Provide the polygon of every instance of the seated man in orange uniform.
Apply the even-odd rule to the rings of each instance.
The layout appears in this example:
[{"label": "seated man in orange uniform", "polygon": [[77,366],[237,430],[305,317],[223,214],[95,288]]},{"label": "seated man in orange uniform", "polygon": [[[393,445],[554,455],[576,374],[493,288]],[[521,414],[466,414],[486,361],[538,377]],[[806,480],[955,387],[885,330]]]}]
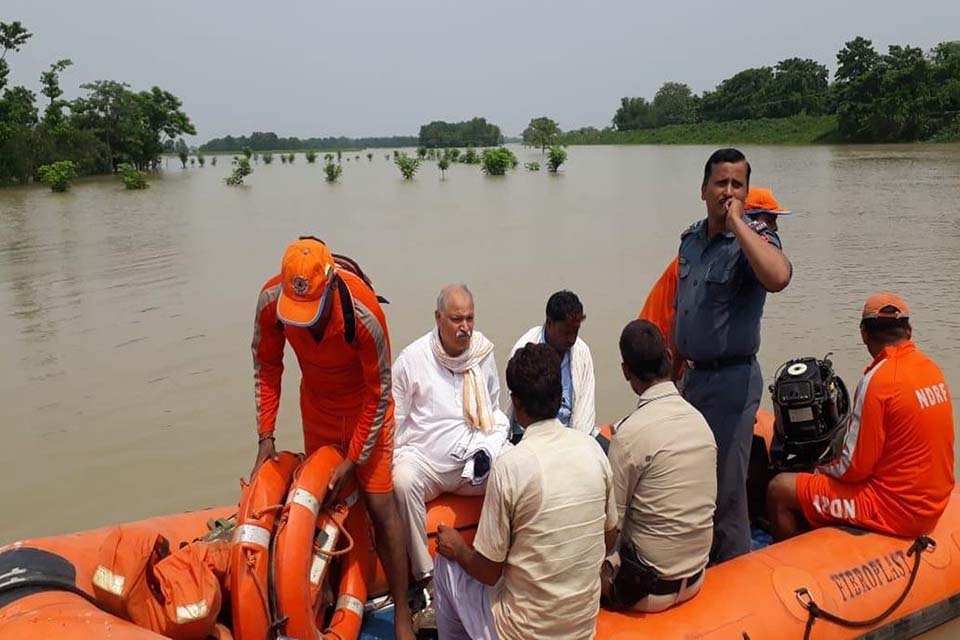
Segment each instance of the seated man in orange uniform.
[{"label": "seated man in orange uniform", "polygon": [[841,457],[811,473],[780,473],[768,486],[768,511],[777,540],[797,534],[802,524],[801,517],[814,527],[837,523],[849,524],[888,534],[912,537],[931,532],[945,508],[954,485],[953,415],[951,397],[940,367],[914,345],[908,307],[902,298],[889,292],[870,296],[864,307],[860,326],[862,339],[873,359],[856,390]]},{"label": "seated man in orange uniform", "polygon": [[[674,257],[649,292],[638,319],[646,320],[656,325],[674,354],[678,353],[673,342],[673,329],[678,281],[678,257]],[[763,187],[750,186],[744,206],[744,213],[754,225],[761,223],[774,231],[778,230],[778,216],[791,213],[779,205],[771,190]],[[675,358],[673,379],[677,380],[683,364],[681,358]]]},{"label": "seated man in orange uniform", "polygon": [[394,498],[392,476],[394,437],[394,403],[391,391],[391,355],[386,321],[375,292],[359,270],[338,265],[325,243],[309,236],[288,246],[283,259],[281,273],[266,282],[259,295],[252,346],[254,362],[259,447],[254,471],[269,457],[275,456],[274,431],[279,404],[285,342],[291,343],[301,369],[300,404],[306,454],[326,445],[338,446],[345,454],[345,461],[333,472],[327,491],[327,501],[334,499],[349,476],[355,475],[365,495],[375,530],[378,550],[396,607],[396,637],[403,640],[414,638],[407,596],[408,574],[404,532]]}]

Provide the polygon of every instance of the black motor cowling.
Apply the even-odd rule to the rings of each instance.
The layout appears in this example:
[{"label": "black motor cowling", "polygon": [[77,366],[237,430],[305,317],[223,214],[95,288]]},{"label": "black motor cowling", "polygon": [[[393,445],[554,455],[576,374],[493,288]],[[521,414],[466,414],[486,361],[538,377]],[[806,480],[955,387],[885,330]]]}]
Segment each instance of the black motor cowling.
[{"label": "black motor cowling", "polygon": [[799,471],[810,470],[817,465],[829,462],[840,454],[846,429],[850,407],[849,393],[841,378],[835,374],[828,354],[823,360],[807,357],[787,361],[778,369],[774,383],[770,386],[775,416],[775,431],[771,449],[771,463],[776,471]]}]

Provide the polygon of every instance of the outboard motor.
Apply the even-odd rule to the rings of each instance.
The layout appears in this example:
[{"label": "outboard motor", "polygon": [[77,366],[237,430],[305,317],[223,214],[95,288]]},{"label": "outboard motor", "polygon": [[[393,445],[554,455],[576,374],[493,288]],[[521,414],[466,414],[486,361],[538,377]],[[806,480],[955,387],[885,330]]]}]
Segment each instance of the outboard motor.
[{"label": "outboard motor", "polygon": [[845,383],[835,374],[829,353],[822,360],[806,357],[788,361],[778,369],[774,382],[770,387],[775,417],[775,431],[771,449],[771,461],[774,471],[810,471],[817,465],[828,463],[840,455],[849,418],[850,398]]}]

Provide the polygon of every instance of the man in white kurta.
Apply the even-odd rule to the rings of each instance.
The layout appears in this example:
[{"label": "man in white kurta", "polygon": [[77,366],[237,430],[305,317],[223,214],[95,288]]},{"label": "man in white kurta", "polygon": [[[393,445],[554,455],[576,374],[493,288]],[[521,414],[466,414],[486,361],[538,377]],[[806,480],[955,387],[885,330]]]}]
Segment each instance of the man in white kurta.
[{"label": "man in white kurta", "polygon": [[499,408],[500,385],[492,343],[474,328],[474,308],[472,295],[464,285],[452,285],[441,290],[435,315],[436,327],[406,347],[394,362],[392,374],[396,414],[394,469],[394,491],[405,528],[413,577],[422,583],[433,574],[433,563],[427,548],[425,503],[446,492],[464,495],[484,494],[486,475],[507,438],[508,420]]},{"label": "man in white kurta", "polygon": [[[576,294],[563,289],[551,295],[546,306],[546,318],[544,324],[531,327],[514,345],[511,356],[528,343],[546,343],[556,350],[561,359],[561,378],[563,395],[560,409],[556,417],[566,427],[592,435],[596,435],[595,386],[594,369],[591,352],[587,344],[578,336],[581,325],[586,318],[582,304]],[[517,429],[512,404],[507,405],[507,416]]]}]

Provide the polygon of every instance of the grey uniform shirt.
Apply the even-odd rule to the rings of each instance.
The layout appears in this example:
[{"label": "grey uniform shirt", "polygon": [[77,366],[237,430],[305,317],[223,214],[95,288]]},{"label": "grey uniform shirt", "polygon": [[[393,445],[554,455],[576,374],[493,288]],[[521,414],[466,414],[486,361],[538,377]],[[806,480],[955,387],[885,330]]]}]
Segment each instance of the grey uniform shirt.
[{"label": "grey uniform shirt", "polygon": [[[702,219],[683,232],[679,249],[677,303],[674,335],[677,347],[682,357],[699,362],[708,362],[734,357],[756,355],[760,345],[760,323],[767,291],[757,279],[733,232],[725,231],[708,240],[707,233],[707,219]],[[782,248],[780,236],[762,224],[759,233],[777,248]]]}]

